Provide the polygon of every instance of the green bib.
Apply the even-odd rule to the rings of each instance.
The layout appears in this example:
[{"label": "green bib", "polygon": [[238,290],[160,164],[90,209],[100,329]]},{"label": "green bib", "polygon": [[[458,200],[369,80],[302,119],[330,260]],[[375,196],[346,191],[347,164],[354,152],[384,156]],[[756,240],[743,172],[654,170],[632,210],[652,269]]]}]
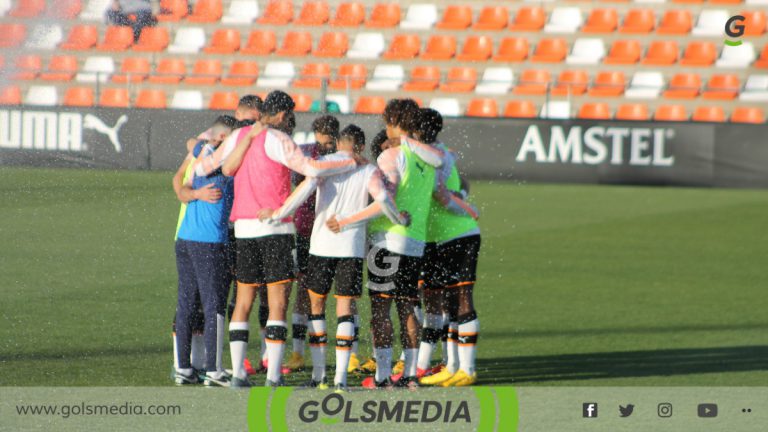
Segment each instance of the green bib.
[{"label": "green bib", "polygon": [[[187,203],[182,203],[180,207],[179,217],[177,223],[174,240],[178,240],[178,233],[184,218],[186,211],[187,207]],[[192,170],[194,165],[194,160],[188,166],[185,172],[182,183],[186,183],[192,174]]]},{"label": "green bib", "polygon": [[[464,215],[456,215],[448,210],[436,200],[432,198],[427,227],[427,242],[442,242],[451,240],[478,227],[477,222],[472,217]],[[451,173],[446,182],[446,187],[449,191],[458,192],[461,190],[461,181],[455,163],[451,170]]]}]

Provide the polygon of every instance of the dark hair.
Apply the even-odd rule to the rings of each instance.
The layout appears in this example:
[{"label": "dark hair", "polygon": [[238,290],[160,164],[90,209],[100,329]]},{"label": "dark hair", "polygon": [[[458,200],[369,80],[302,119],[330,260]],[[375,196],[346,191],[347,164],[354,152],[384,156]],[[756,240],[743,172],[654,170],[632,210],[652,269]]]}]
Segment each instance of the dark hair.
[{"label": "dark hair", "polygon": [[244,120],[238,121],[234,129],[237,129],[253,125],[255,122],[255,120],[250,119],[246,119]]},{"label": "dark hair", "polygon": [[436,143],[438,134],[442,131],[443,125],[443,119],[441,114],[437,111],[431,108],[424,108],[419,110],[419,117],[417,126],[420,140],[421,141],[427,144]]},{"label": "dark hair", "polygon": [[412,99],[392,99],[387,104],[384,111],[383,116],[385,123],[392,126],[399,127],[405,131],[410,133],[414,131],[418,123],[419,105]]},{"label": "dark hair", "polygon": [[253,109],[258,111],[262,111],[263,100],[257,95],[246,95],[239,99],[238,108],[242,107],[245,108]]},{"label": "dark hair", "polygon": [[349,138],[352,140],[354,147],[360,151],[364,148],[365,144],[365,133],[361,128],[354,124],[350,124],[343,129],[340,133],[340,139]]},{"label": "dark hair", "polygon": [[372,140],[370,145],[371,149],[372,158],[377,160],[382,151],[381,147],[383,143],[387,141],[388,137],[385,129],[379,131]]},{"label": "dark hair", "polygon": [[295,103],[291,97],[286,93],[280,90],[274,90],[268,94],[262,105],[261,111],[266,114],[271,116],[283,112],[289,112],[293,111],[295,107]]},{"label": "dark hair", "polygon": [[292,135],[295,129],[296,125],[296,120],[295,115],[292,111],[288,111],[284,113],[283,118],[280,124],[274,126],[274,129],[280,130],[288,135]]},{"label": "dark hair", "polygon": [[316,118],[312,123],[312,131],[316,133],[320,133],[326,135],[328,135],[334,138],[338,138],[340,125],[338,120],[336,117],[329,115],[324,115]]},{"label": "dark hair", "polygon": [[217,118],[213,124],[215,126],[220,125],[226,127],[230,129],[235,129],[239,123],[235,118],[229,115],[222,115]]}]

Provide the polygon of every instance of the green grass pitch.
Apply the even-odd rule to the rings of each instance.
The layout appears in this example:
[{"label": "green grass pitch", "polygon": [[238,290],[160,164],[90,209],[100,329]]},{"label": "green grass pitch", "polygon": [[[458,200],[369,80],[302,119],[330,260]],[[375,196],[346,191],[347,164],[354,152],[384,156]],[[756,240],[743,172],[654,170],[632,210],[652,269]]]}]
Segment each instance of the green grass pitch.
[{"label": "green grass pitch", "polygon": [[[483,247],[475,298],[481,322],[478,362],[481,384],[550,385],[768,385],[768,277],[765,260],[768,241],[768,200],[765,191],[550,185],[474,182],[472,196],[482,211]],[[171,173],[1,168],[0,181],[0,385],[170,385],[171,345],[170,333],[176,293],[173,234],[179,206],[171,189]],[[361,353],[370,352],[366,323]],[[298,373],[288,381],[296,385],[307,376]]]}]

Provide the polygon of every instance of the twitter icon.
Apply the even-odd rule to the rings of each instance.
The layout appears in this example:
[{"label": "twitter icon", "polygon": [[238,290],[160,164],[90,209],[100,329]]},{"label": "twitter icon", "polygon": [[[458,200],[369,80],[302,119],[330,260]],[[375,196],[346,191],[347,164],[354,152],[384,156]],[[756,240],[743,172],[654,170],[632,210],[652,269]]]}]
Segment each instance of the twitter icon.
[{"label": "twitter icon", "polygon": [[629,404],[625,407],[624,407],[620,405],[619,408],[620,413],[620,417],[628,417],[632,414],[634,409],[634,405],[633,404]]}]

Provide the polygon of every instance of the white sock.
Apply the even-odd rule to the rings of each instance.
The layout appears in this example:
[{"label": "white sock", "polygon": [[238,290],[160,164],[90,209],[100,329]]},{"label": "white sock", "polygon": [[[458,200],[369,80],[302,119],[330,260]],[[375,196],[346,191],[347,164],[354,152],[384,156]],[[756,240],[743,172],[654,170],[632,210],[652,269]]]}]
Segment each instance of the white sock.
[{"label": "white sock", "polygon": [[403,349],[402,348],[401,353],[399,357],[399,361],[403,361],[404,363],[405,359],[405,350]]},{"label": "white sock", "polygon": [[191,353],[190,360],[191,364],[194,369],[202,370],[205,366],[205,351],[204,340],[203,335],[197,334],[193,334],[191,340]]},{"label": "white sock", "polygon": [[309,315],[308,327],[309,341],[313,367],[312,374],[312,379],[317,382],[321,382],[326,377],[325,364],[327,345],[327,333],[325,315]]},{"label": "white sock", "polygon": [[336,369],[334,379],[334,384],[340,384],[346,386],[349,362],[352,347],[350,343],[354,337],[355,328],[354,323],[348,322],[341,322],[337,325],[336,340]]},{"label": "white sock", "polygon": [[193,375],[194,371],[194,369],[190,368],[185,368],[181,369],[177,368],[176,371],[176,372],[185,376],[189,376]]},{"label": "white sock", "polygon": [[267,348],[265,340],[265,328],[261,328],[259,329],[260,341],[260,357],[262,362],[266,361],[267,359]]},{"label": "white sock", "polygon": [[447,342],[446,344],[447,348],[447,355],[446,368],[448,372],[453,373],[457,372],[459,365],[457,337],[458,329],[458,322],[450,322],[449,327],[449,332]]},{"label": "white sock", "polygon": [[244,361],[246,356],[248,341],[249,326],[248,322],[230,322],[229,328],[230,336],[230,349],[232,364],[233,376],[240,379],[246,379],[247,375],[244,366]]},{"label": "white sock", "polygon": [[468,322],[459,325],[459,339],[462,343],[458,346],[459,368],[470,375],[475,374],[476,343],[479,330],[479,322],[475,314],[475,318]]},{"label": "white sock", "polygon": [[443,322],[442,330],[443,334],[441,336],[441,362],[443,365],[447,364],[448,358],[447,336],[449,325],[449,316],[447,312],[442,313],[442,324]]},{"label": "white sock", "polygon": [[357,355],[358,353],[358,348],[360,323],[360,319],[358,314],[354,314],[354,339],[353,341],[351,353]]},{"label": "white sock", "polygon": [[175,370],[178,370],[179,365],[178,362],[178,345],[177,341],[176,334],[175,332],[172,333],[173,347],[173,366]]},{"label": "white sock", "polygon": [[424,370],[429,369],[432,355],[434,350],[442,328],[442,315],[430,314],[426,314],[425,320],[423,325],[422,334],[420,345],[418,352],[418,358],[417,365],[418,369]]},{"label": "white sock", "polygon": [[419,303],[414,306],[414,313],[417,320],[420,325],[423,321],[424,315],[423,310],[420,303]]},{"label": "white sock", "polygon": [[292,351],[304,355],[305,347],[305,339],[307,327],[307,315],[303,314],[293,313],[292,316]]},{"label": "white sock", "polygon": [[405,356],[405,366],[403,374],[404,377],[412,377],[416,376],[417,366],[417,359],[420,351],[416,348],[407,348],[404,350]]},{"label": "white sock", "polygon": [[217,345],[216,361],[215,370],[219,372],[223,371],[223,359],[224,343],[225,323],[225,319],[224,315],[217,314]]},{"label": "white sock", "polygon": [[392,347],[379,347],[374,350],[376,359],[376,364],[375,381],[380,382],[390,377],[392,369]]},{"label": "white sock", "polygon": [[268,365],[267,370],[267,379],[274,383],[279,383],[281,378],[282,370],[282,362],[285,349],[285,338],[287,335],[287,325],[285,321],[276,321],[268,320],[265,334],[269,333],[271,327],[274,328],[282,334],[270,339],[265,339]]}]

